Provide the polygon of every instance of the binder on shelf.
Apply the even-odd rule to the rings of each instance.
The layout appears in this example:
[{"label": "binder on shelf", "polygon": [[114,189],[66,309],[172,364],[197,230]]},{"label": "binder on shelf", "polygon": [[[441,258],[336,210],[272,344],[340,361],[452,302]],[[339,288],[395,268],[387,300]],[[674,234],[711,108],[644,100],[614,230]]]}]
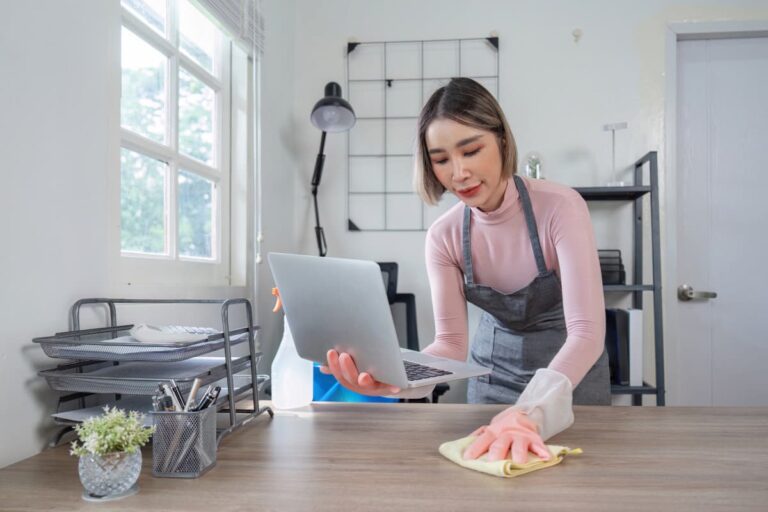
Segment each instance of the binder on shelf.
[{"label": "binder on shelf", "polygon": [[628,332],[629,354],[629,384],[632,386],[643,386],[643,360],[644,356],[643,341],[644,330],[643,329],[643,311],[639,309],[628,309]]},{"label": "binder on shelf", "polygon": [[611,378],[613,384],[637,386],[643,386],[643,311],[639,309],[627,309],[615,308],[606,310],[606,348],[608,353]]},{"label": "binder on shelf", "polygon": [[629,315],[626,310],[618,309],[606,309],[606,336],[605,340],[609,361],[611,380],[612,384],[629,385],[629,342],[628,338],[629,328]]}]

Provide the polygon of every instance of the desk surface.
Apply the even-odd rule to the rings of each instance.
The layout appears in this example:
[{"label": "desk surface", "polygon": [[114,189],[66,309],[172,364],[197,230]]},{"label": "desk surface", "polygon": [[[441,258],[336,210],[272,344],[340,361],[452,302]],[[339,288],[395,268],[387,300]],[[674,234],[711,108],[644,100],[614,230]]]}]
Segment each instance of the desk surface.
[{"label": "desk surface", "polygon": [[316,404],[298,413],[278,413],[272,421],[265,415],[224,440],[219,449],[217,466],[200,479],[186,480],[151,477],[151,458],[146,451],[138,495],[101,505],[82,501],[76,458],[69,456],[66,445],[50,450],[0,470],[0,510],[138,510],[142,511],[309,510],[417,510],[421,511],[474,510],[589,510],[766,510],[768,506],[768,408],[575,407],[576,424],[550,442],[584,449],[583,455],[570,457],[558,466],[514,479],[502,479],[468,471],[442,458],[436,450],[441,442],[464,436],[489,419],[504,406],[437,404],[327,404]]}]

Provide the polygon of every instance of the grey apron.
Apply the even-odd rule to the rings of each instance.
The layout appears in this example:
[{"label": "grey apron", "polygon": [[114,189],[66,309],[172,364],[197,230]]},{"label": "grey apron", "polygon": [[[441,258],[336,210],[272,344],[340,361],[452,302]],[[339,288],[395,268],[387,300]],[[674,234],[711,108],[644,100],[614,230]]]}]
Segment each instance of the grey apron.
[{"label": "grey apron", "polygon": [[[561,283],[554,271],[547,269],[527,188],[522,179],[514,174],[513,179],[520,198],[539,275],[528,286],[510,294],[505,294],[487,286],[475,284],[471,256],[470,234],[471,210],[465,206],[462,236],[462,245],[465,265],[464,290],[466,300],[484,310],[470,352],[471,361],[492,369],[491,374],[469,379],[467,399],[469,403],[515,403],[537,369],[546,368],[565,342],[567,334],[562,301]],[[573,403],[583,405],[610,405],[610,387],[608,359],[605,349],[597,362],[574,390]]]}]

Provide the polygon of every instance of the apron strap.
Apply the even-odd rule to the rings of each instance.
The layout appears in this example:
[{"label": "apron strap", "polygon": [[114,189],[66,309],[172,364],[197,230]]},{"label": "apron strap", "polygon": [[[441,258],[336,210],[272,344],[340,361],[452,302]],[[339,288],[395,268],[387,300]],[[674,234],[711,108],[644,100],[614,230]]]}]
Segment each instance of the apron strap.
[{"label": "apron strap", "polygon": [[[513,178],[520,197],[531,244],[538,270],[540,275],[544,275],[548,272],[540,243],[539,235],[531,202],[526,185],[520,177],[515,174]],[[464,278],[466,284],[470,285],[474,284],[473,268],[471,254],[470,232],[471,216],[471,210],[469,206],[465,206],[464,211],[462,234],[462,247],[465,267]]]},{"label": "apron strap", "polygon": [[523,209],[531,243],[538,270],[540,275],[546,274],[547,270],[545,261],[540,243],[538,231],[531,202],[526,185],[516,173],[513,178],[520,197]]},{"label": "apron strap", "polygon": [[469,206],[465,206],[464,211],[462,234],[462,247],[464,259],[464,279],[466,284],[473,285],[474,283],[473,269],[471,255],[470,233],[471,211]]}]

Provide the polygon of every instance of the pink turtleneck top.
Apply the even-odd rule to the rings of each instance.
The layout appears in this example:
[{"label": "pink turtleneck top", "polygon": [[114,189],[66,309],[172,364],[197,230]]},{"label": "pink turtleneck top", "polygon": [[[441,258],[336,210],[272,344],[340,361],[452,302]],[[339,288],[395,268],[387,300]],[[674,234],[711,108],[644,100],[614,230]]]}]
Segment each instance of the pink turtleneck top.
[{"label": "pink turtleneck top", "polygon": [[[604,347],[605,323],[604,301],[601,275],[593,231],[586,203],[578,193],[568,187],[548,181],[523,178],[529,192],[547,268],[555,271],[561,280],[565,321],[567,326],[567,339],[548,367],[566,375],[575,388],[601,354]],[[460,202],[434,222],[427,233],[425,254],[435,320],[435,341],[423,350],[433,355],[466,361],[468,351],[468,332],[467,305],[463,290],[463,273],[462,228],[464,204]],[[490,286],[503,293],[511,293],[528,286],[538,273],[520,200],[514,181],[509,179],[501,207],[487,213],[472,207],[471,216],[471,248],[475,283]]]}]

